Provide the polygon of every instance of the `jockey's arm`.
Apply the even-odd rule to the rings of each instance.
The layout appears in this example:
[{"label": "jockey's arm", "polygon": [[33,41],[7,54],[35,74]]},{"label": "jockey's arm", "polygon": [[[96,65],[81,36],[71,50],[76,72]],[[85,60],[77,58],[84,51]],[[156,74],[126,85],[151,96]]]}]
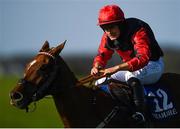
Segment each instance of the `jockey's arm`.
[{"label": "jockey's arm", "polygon": [[122,63],[106,69],[104,69],[103,73],[104,71],[104,75],[109,74],[113,74],[119,71],[126,70],[130,71],[128,70],[130,70],[129,67],[128,63],[124,62],[126,63]]}]

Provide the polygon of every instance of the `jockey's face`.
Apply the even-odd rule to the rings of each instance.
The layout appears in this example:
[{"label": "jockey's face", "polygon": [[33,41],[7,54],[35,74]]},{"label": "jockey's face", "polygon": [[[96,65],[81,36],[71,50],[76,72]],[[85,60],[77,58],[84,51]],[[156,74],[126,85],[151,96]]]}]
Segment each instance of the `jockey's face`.
[{"label": "jockey's face", "polygon": [[102,28],[107,35],[111,40],[115,40],[120,36],[121,32],[118,25],[116,24],[106,24],[108,25],[103,25]]}]

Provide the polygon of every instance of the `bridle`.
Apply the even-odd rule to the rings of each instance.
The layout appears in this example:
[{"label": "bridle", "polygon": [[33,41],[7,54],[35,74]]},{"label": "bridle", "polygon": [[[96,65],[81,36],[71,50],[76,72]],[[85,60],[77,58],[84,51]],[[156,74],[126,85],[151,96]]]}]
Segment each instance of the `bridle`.
[{"label": "bridle", "polygon": [[[52,72],[50,72],[50,74],[46,76],[46,81],[39,84],[38,85],[28,81],[24,78],[20,79],[18,83],[19,85],[24,86],[24,95],[26,95],[26,99],[28,100],[24,100],[26,104],[27,103],[33,102],[37,101],[42,98],[46,95],[48,95],[48,90],[46,90],[50,88],[50,84],[55,80],[58,70],[59,66],[57,64],[57,58],[56,58],[52,55],[46,52],[39,52],[38,55],[44,55],[48,56],[53,59],[53,63],[52,66],[53,64]],[[27,109],[29,107],[26,107],[26,111]],[[23,99],[23,97],[20,98]],[[19,99],[18,101],[20,101]],[[40,85],[42,86],[39,86]]]}]

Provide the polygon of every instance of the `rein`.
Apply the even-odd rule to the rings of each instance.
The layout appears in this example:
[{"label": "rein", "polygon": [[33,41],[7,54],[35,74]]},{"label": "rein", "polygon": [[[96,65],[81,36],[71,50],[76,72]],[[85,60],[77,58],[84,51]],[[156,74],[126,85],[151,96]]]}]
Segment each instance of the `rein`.
[{"label": "rein", "polygon": [[79,80],[78,81],[76,84],[76,86],[80,86],[89,82],[91,83],[92,82],[99,79],[104,77],[108,77],[109,75],[110,74],[106,75],[102,74],[104,73],[104,70],[100,70],[100,75],[96,76],[90,75],[84,77]]}]

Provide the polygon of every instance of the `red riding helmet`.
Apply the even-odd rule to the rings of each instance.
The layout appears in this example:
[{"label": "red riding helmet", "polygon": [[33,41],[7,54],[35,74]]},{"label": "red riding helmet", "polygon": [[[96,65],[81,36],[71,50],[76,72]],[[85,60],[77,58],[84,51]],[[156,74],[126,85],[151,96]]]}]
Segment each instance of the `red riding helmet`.
[{"label": "red riding helmet", "polygon": [[123,11],[121,10],[119,6],[115,5],[108,5],[104,6],[103,8],[101,8],[99,12],[98,23],[97,25],[103,25],[116,22],[124,21],[125,19]]}]

